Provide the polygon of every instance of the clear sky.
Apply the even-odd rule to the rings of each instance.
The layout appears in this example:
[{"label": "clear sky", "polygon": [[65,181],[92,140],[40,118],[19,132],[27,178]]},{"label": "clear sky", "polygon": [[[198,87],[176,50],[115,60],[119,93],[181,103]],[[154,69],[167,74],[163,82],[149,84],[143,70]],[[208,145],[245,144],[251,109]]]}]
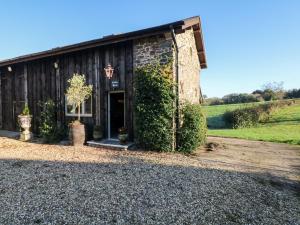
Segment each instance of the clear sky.
[{"label": "clear sky", "polygon": [[236,92],[249,92],[261,87],[264,83],[274,81],[283,81],[285,89],[300,88],[300,0],[223,0],[209,0],[205,1],[199,0],[122,0],[101,1],[97,0],[28,0],[24,1],[16,0],[0,0],[0,59],[4,59],[88,40],[97,38],[108,34],[125,32],[158,25],[197,15],[201,16],[207,55],[208,68],[201,73],[201,85],[204,93],[210,97],[223,95]]}]

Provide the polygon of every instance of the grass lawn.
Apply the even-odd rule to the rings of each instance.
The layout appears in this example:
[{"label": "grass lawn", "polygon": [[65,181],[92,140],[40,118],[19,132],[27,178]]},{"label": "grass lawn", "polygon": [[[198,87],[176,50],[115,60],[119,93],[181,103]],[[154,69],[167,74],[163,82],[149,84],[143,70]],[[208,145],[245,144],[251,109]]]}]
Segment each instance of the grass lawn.
[{"label": "grass lawn", "polygon": [[298,100],[294,105],[281,109],[276,112],[272,114],[271,118],[268,122],[252,128],[234,129],[226,129],[224,122],[222,119],[222,114],[228,110],[233,110],[240,107],[246,106],[246,104],[223,105],[217,106],[209,106],[205,107],[206,113],[207,113],[209,130],[208,133],[210,135],[217,136],[232,137],[248,139],[253,140],[259,140],[275,142],[287,143],[292,144],[296,144],[300,145],[300,101]]}]

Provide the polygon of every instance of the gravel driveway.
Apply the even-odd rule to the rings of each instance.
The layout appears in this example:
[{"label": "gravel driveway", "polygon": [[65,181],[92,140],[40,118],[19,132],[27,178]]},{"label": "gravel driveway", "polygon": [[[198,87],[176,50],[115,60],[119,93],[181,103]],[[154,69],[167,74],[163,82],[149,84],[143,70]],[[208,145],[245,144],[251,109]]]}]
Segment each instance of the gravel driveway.
[{"label": "gravel driveway", "polygon": [[191,156],[187,156],[179,154],[154,153],[138,151],[130,151],[124,152],[86,147],[74,149],[73,147],[53,145],[44,145],[36,143],[23,143],[15,140],[0,137],[0,224],[300,224],[300,198],[297,179],[289,179],[283,176],[274,177],[265,171],[242,170],[225,167],[217,163],[212,163],[213,159],[218,162],[218,158],[201,158],[201,151]]}]

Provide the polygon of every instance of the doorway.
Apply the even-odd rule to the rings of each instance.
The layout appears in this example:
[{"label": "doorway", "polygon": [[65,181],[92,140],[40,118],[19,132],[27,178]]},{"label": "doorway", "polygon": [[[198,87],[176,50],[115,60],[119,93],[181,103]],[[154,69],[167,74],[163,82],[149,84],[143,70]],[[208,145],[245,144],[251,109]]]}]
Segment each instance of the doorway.
[{"label": "doorway", "polygon": [[118,129],[125,126],[125,93],[123,92],[110,92],[108,96],[108,138],[111,139],[117,139],[118,137]]}]

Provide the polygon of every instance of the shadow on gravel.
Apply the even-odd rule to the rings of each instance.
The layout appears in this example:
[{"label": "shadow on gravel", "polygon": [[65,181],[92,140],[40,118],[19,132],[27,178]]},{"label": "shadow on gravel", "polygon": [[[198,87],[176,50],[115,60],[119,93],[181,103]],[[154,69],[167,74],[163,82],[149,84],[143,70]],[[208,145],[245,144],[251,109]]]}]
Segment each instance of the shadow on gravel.
[{"label": "shadow on gravel", "polygon": [[264,224],[299,224],[300,200],[296,195],[299,190],[299,184],[280,177],[271,177],[267,174],[234,172],[185,166],[174,166],[151,163],[135,157],[127,156],[119,156],[115,158],[118,163],[82,163],[47,161],[0,160],[0,224],[133,224]]}]

